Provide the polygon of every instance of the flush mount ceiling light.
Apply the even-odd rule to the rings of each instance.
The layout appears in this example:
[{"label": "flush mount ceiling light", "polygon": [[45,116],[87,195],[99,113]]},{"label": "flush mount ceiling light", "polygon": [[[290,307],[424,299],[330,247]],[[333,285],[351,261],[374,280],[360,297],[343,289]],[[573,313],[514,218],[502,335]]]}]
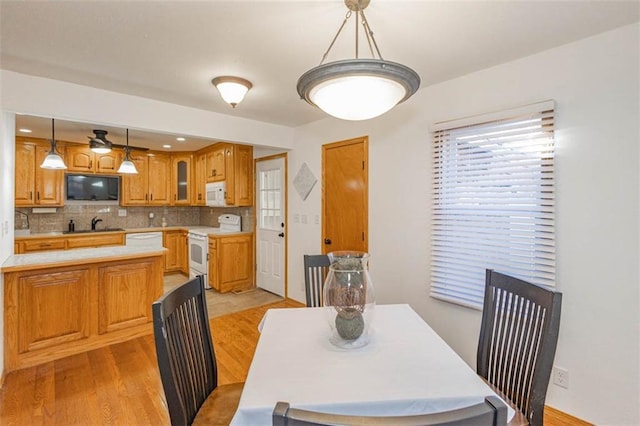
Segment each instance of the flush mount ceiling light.
[{"label": "flush mount ceiling light", "polygon": [[221,76],[213,79],[212,83],[218,90],[224,101],[228,103],[234,108],[243,100],[248,90],[252,88],[252,83],[245,79],[239,77],[227,76]]},{"label": "flush mount ceiling light", "polygon": [[93,152],[101,154],[105,154],[111,151],[112,147],[112,142],[106,139],[106,134],[109,132],[102,130],[93,130],[95,137],[89,137],[90,140],[89,144],[90,148]]},{"label": "flush mount ceiling light", "polygon": [[136,168],[134,163],[130,159],[129,136],[129,132],[126,128],[126,142],[125,153],[125,157],[118,170],[117,171],[118,173],[129,174],[137,174],[138,172]]},{"label": "flush mount ceiling light", "polygon": [[53,169],[57,170],[62,169],[68,169],[61,157],[56,151],[55,133],[54,124],[54,119],[52,119],[52,138],[50,142],[50,150],[40,167],[44,169]]},{"label": "flush mount ceiling light", "polygon": [[[364,14],[364,10],[369,4],[370,0],[345,0],[345,4],[349,10],[338,31],[322,58],[320,65],[304,73],[298,80],[297,91],[302,99],[335,117],[347,120],[366,120],[383,114],[410,97],[416,92],[420,84],[420,78],[417,73],[405,65],[384,60],[381,55],[372,31]],[[353,12],[355,12],[355,59],[343,60],[322,64]],[[360,20],[373,59],[360,59],[358,49],[358,33]]]}]

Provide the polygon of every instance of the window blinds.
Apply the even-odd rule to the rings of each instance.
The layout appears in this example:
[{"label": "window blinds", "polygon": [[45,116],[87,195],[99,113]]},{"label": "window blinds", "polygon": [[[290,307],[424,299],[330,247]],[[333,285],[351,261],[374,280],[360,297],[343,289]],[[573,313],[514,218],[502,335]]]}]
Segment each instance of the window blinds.
[{"label": "window blinds", "polygon": [[553,100],[498,113],[437,124],[434,136],[434,196],[433,203],[431,296],[437,298],[475,308],[481,309],[484,292],[485,269],[490,268],[537,284],[553,286],[555,281],[554,190],[554,175]]}]

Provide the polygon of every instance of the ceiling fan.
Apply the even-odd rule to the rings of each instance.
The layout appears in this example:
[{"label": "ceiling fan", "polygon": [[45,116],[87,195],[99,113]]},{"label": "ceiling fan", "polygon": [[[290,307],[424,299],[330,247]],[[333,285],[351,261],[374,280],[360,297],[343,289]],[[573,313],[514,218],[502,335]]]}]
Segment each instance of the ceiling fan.
[{"label": "ceiling fan", "polygon": [[90,149],[94,152],[101,154],[109,153],[114,147],[121,148],[125,148],[131,150],[147,151],[150,149],[141,147],[129,146],[127,141],[127,145],[114,144],[105,137],[109,133],[103,130],[93,129],[94,136],[88,136]]}]

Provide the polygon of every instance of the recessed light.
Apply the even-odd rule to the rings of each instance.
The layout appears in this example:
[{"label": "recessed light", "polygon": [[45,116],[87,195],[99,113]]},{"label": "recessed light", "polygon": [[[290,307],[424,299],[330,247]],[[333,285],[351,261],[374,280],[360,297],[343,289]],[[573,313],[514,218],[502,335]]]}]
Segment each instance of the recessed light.
[{"label": "recessed light", "polygon": [[18,130],[21,132],[24,133],[32,133],[32,130],[24,128],[22,128]]},{"label": "recessed light", "polygon": [[161,146],[164,148],[171,148],[171,145],[166,144]]},{"label": "recessed light", "polygon": [[176,140],[182,142],[186,140],[184,137],[177,137]]}]

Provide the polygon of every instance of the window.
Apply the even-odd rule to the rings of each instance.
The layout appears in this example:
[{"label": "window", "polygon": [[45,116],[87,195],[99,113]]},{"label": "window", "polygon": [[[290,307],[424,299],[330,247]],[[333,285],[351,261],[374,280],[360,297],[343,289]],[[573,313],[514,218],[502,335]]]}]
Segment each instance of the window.
[{"label": "window", "polygon": [[485,269],[490,268],[537,284],[554,286],[555,278],[553,101],[548,101],[503,112],[436,124],[434,136],[434,196],[433,203],[431,296],[437,298],[481,310],[484,292]]},{"label": "window", "polygon": [[273,169],[271,170],[261,171],[259,175],[260,183],[259,187],[260,191],[259,195],[260,199],[259,227],[263,229],[274,230],[281,230],[282,217],[281,206],[281,180],[280,169]]}]

